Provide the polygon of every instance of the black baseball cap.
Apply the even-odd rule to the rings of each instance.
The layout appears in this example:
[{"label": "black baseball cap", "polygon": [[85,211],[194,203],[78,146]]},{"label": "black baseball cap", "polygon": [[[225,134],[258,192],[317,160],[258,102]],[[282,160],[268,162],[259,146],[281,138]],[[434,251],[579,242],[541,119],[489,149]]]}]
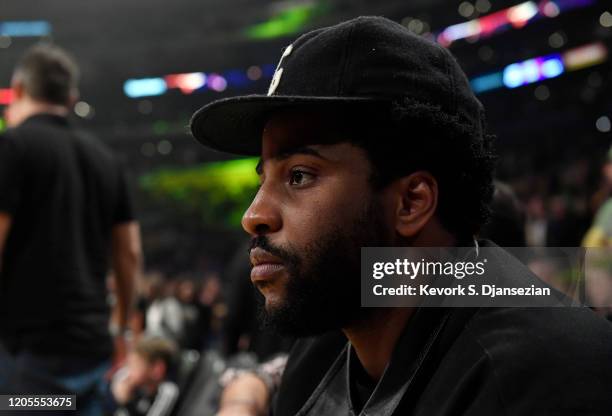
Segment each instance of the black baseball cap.
[{"label": "black baseball cap", "polygon": [[280,109],[307,106],[327,111],[338,109],[384,107],[397,100],[408,100],[444,114],[481,136],[484,128],[484,112],[482,106],[473,93],[464,73],[449,51],[435,43],[414,34],[401,25],[382,17],[359,17],[333,26],[314,30],[303,35],[284,49],[267,94],[239,96],[217,100],[199,109],[191,119],[191,131],[195,138],[205,146],[225,152],[248,155],[260,155],[263,126],[271,113]]}]

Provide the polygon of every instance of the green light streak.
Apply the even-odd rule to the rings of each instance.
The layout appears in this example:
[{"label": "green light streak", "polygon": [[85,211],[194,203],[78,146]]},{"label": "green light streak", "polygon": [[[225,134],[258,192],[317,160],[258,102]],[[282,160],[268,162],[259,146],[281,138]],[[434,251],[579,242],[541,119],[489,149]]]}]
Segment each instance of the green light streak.
[{"label": "green light streak", "polygon": [[258,158],[248,158],[221,162],[208,163],[194,168],[182,169],[162,169],[140,178],[140,186],[150,195],[157,199],[172,202],[180,209],[195,212],[199,215],[204,223],[220,225],[238,226],[243,213],[248,207],[256,191],[259,181],[255,169]]},{"label": "green light streak", "polygon": [[248,38],[257,40],[270,39],[291,35],[302,31],[310,20],[323,12],[324,8],[321,4],[315,3],[294,6],[284,10],[266,22],[254,25],[246,29],[245,33]]}]

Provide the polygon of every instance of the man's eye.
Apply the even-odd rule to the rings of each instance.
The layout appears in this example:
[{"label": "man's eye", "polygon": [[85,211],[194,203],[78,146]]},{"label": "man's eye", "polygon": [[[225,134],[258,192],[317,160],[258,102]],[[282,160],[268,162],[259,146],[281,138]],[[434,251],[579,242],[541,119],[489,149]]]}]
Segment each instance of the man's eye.
[{"label": "man's eye", "polygon": [[290,178],[289,183],[292,186],[302,186],[312,181],[314,175],[311,174],[307,172],[300,170],[292,170],[290,174]]}]

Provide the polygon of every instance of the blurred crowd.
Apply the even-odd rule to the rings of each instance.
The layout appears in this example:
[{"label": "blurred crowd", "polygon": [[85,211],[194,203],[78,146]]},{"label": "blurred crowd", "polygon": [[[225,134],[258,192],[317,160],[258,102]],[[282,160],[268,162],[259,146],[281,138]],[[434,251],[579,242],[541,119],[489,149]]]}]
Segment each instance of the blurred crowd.
[{"label": "blurred crowd", "polygon": [[[172,402],[167,414],[176,413],[180,407],[182,415],[203,407],[213,409],[218,399],[220,371],[230,363],[247,369],[279,353],[287,352],[292,342],[258,326],[256,318],[259,295],[251,285],[248,274],[250,268],[243,249],[237,252],[235,261],[229,265],[222,278],[216,273],[209,273],[200,278],[167,276],[159,272],[147,272],[137,281],[135,307],[129,320],[126,338],[125,353],[119,354],[108,374],[107,409],[111,415],[149,414],[155,402],[160,402],[160,395],[168,396],[163,400]],[[113,275],[107,279],[109,305],[116,305],[117,295]],[[111,317],[111,332],[116,322],[118,308],[114,308]],[[139,414],[136,404],[144,398],[146,403],[141,407],[147,410]],[[201,395],[207,386],[217,393],[208,395]],[[188,392],[198,392],[191,399]],[[217,374],[211,378],[210,372]]]},{"label": "blurred crowd", "polygon": [[[544,161],[533,155],[522,154],[516,151],[504,153],[499,170],[508,186],[512,189],[525,213],[525,234],[527,247],[578,247],[583,245],[585,236],[599,210],[609,198],[612,191],[612,163],[607,150],[592,148],[588,157],[572,157],[571,150],[562,148],[555,152],[555,157]],[[512,174],[504,174],[504,170],[511,170]]]},{"label": "blurred crowd", "polygon": [[[217,274],[209,275],[200,280],[185,278],[168,279],[160,273],[147,273],[138,283],[136,307],[129,325],[132,337],[136,339],[145,334],[163,337],[170,340],[183,349],[203,350],[218,347],[220,341],[221,327],[222,322],[227,312],[222,293],[220,280]],[[110,302],[114,302],[114,296],[113,279],[108,279]]]},{"label": "blurred crowd", "polygon": [[[168,414],[174,409],[180,392],[178,388],[184,389],[199,359],[200,353],[207,350],[218,350],[221,342],[222,326],[227,311],[218,274],[210,274],[201,279],[183,277],[171,279],[158,272],[149,272],[137,281],[135,307],[127,326],[125,352],[108,374],[107,408],[110,414],[120,415],[149,414],[156,403],[165,402],[164,414]],[[118,303],[114,276],[107,278],[109,305]],[[111,331],[117,321],[117,308],[114,308],[111,317]],[[138,402],[145,400],[142,409],[138,412]]]}]

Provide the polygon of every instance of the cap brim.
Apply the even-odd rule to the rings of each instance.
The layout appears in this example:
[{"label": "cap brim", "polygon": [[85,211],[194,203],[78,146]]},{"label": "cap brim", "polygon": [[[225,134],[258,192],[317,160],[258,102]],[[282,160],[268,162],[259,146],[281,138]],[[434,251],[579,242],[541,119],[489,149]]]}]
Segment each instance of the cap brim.
[{"label": "cap brim", "polygon": [[230,153],[246,155],[259,155],[261,150],[261,143],[263,127],[271,113],[277,110],[308,106],[312,106],[318,109],[328,110],[341,104],[343,108],[354,105],[358,106],[369,105],[382,101],[375,98],[361,97],[332,97],[248,95],[217,100],[201,108],[193,115],[190,125],[193,136],[202,144],[213,149]]}]

